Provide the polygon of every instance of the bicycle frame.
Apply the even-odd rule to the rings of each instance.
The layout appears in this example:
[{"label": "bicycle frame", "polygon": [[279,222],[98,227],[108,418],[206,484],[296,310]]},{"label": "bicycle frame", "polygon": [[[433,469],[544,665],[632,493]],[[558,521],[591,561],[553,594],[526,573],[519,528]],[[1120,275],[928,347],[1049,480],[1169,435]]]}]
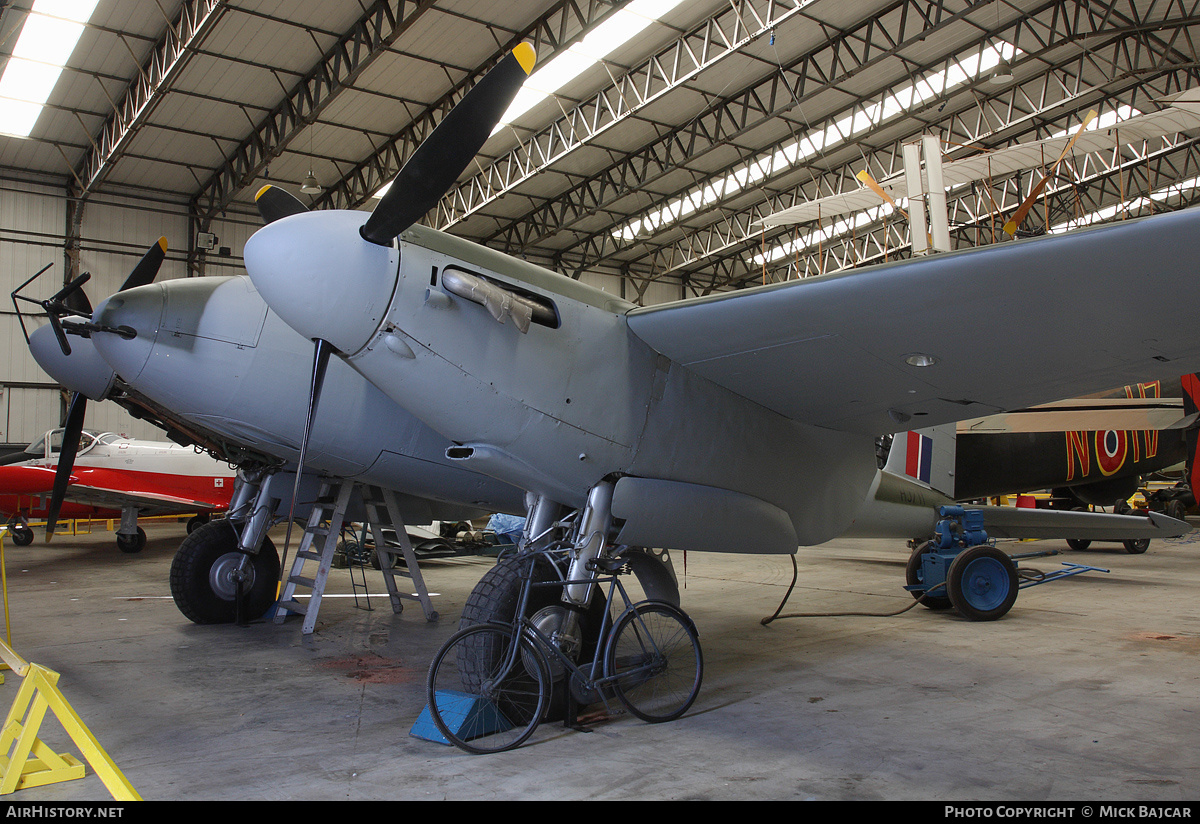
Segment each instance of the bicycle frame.
[{"label": "bicycle frame", "polygon": [[[524,578],[512,625],[515,630],[518,626],[544,651],[548,651],[563,665],[565,674],[579,678],[583,689],[597,694],[608,709],[610,701],[603,688],[618,680],[652,671],[660,665],[661,653],[655,648],[652,662],[612,675],[603,674],[605,654],[611,629],[623,615],[636,607],[619,579],[619,575],[629,573],[625,563],[619,559],[597,559],[589,566],[604,565],[612,567],[608,574],[593,575],[580,579],[564,578],[557,581],[535,582],[531,576],[535,557],[555,550],[549,548],[527,553],[531,571]],[[597,637],[605,643],[599,644],[590,664],[585,671],[564,651],[552,636],[546,634],[525,613],[532,587],[556,587],[564,590],[568,587],[594,586],[601,587],[608,583],[604,614]],[[519,653],[519,644],[512,644],[497,680],[501,680],[509,674]],[[614,617],[612,607],[618,594],[622,605],[622,612]],[[564,600],[563,605],[569,609],[571,603]]]}]

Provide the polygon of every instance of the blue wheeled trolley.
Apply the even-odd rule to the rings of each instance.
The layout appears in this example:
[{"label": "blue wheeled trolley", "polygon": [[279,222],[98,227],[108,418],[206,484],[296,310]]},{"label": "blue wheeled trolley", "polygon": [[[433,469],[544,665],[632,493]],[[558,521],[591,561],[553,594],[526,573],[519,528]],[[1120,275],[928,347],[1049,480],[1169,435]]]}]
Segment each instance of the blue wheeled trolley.
[{"label": "blue wheeled trolley", "polygon": [[962,617],[975,621],[995,620],[1006,614],[1014,604],[1019,590],[1089,571],[1108,572],[1101,568],[1065,563],[1062,569],[1051,573],[1027,575],[1018,570],[1017,561],[1028,558],[1054,556],[1058,551],[1044,551],[1010,556],[990,543],[984,527],[984,512],[955,505],[940,507],[934,538],[916,547],[906,568],[907,589],[932,609],[954,608]]}]

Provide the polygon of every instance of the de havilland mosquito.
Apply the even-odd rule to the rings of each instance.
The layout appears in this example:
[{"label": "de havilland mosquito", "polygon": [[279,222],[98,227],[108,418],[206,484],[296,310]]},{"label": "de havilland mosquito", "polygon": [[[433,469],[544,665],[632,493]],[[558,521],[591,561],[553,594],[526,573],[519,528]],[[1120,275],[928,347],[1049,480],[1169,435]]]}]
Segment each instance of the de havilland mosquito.
[{"label": "de havilland mosquito", "polygon": [[[410,159],[374,212],[309,211],[281,190],[266,186],[256,199],[267,224],[245,246],[248,277],[133,282],[101,304],[84,324],[52,320],[30,340],[44,369],[83,397],[120,399],[197,440],[249,455],[243,468],[265,468],[233,503],[275,519],[287,513],[293,474],[364,478],[407,492],[412,501],[498,511],[527,510],[530,537],[570,523],[578,568],[619,546],[786,554],[846,534],[928,535],[943,497],[886,478],[876,463],[876,437],[1193,370],[1200,361],[1200,342],[1188,332],[1197,296],[1191,275],[1190,212],[1077,236],[956,254],[642,310],[566,277],[416,224],[476,153],[532,64],[532,48],[519,48],[476,85]],[[1188,529],[1177,520],[1102,516],[1074,523],[1090,537],[1167,537]],[[1139,280],[1122,306],[1126,323],[1096,350],[1083,319],[1108,308],[1105,296],[1129,277]],[[229,549],[257,564],[266,529],[251,518]],[[1051,354],[1035,377],[1008,356],[1014,339]],[[996,537],[1063,536],[1063,522],[1000,526]],[[944,325],[945,309],[960,299],[971,318]],[[60,328],[83,337],[70,351]]]},{"label": "de havilland mosquito", "polygon": [[[461,465],[529,490],[536,499],[528,514],[535,535],[566,509],[577,509],[574,562],[579,569],[614,545],[786,554],[866,527],[864,503],[878,482],[875,437],[1189,372],[1200,365],[1200,338],[1193,329],[1200,288],[1195,275],[1200,213],[1193,210],[1063,235],[917,259],[641,309],[564,276],[417,224],[482,146],[533,56],[520,48],[475,86],[409,159],[373,211],[298,211],[262,227],[244,246],[246,270],[268,306],[313,344],[316,375],[333,353],[454,444],[445,453]],[[1016,345],[1039,354],[1036,371],[1011,353]],[[1122,294],[1121,324],[1110,323],[1112,294]]]}]

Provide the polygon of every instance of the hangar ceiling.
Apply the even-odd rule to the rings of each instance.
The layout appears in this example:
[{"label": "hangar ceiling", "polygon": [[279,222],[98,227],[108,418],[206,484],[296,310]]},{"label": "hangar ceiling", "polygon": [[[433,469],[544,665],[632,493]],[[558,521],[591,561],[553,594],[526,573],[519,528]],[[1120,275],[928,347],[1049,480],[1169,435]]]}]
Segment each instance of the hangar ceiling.
[{"label": "hangar ceiling", "polygon": [[[907,224],[878,210],[854,220],[767,228],[757,221],[774,211],[817,197],[859,188],[855,174],[866,168],[877,180],[902,168],[901,145],[922,134],[938,134],[949,159],[1072,131],[1092,109],[1104,120],[1160,109],[1165,98],[1197,85],[1198,0],[657,0],[665,13],[497,132],[426,223],[573,275],[594,269],[626,276],[626,297],[637,302],[654,280],[678,283],[687,295],[782,280],[905,255]],[[81,204],[94,197],[148,193],[185,202],[200,231],[222,213],[254,214],[253,193],[270,181],[320,207],[370,209],[373,195],[465,90],[518,41],[532,42],[543,67],[628,7],[653,8],[656,2],[616,0],[365,0],[315,3],[281,0],[101,0],[30,138],[0,137],[0,175],[11,181],[54,182]],[[1173,135],[1072,158],[1060,166],[1021,228],[1026,235],[1093,218],[1118,219],[1195,201],[1196,138]],[[950,194],[951,237],[958,247],[1001,240],[998,229],[1043,174],[1032,169],[963,187]],[[8,59],[33,0],[0,1],[0,58]],[[1012,79],[997,81],[990,76],[998,58],[1011,58]],[[311,171],[323,189],[303,195],[300,186]]]}]

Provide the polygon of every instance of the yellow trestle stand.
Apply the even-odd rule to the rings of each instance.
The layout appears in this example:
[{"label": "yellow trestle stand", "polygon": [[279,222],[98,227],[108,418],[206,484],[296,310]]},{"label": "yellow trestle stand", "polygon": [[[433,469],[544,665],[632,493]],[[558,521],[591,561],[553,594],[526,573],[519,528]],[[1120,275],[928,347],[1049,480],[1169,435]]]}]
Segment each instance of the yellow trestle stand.
[{"label": "yellow trestle stand", "polygon": [[[56,753],[37,737],[47,709],[52,711],[110,793],[117,801],[137,801],[141,798],[67,701],[57,686],[59,674],[45,667],[27,662],[4,641],[0,641],[0,656],[5,666],[24,679],[0,733],[0,795],[10,794],[20,789],[82,778],[85,774],[85,765],[72,755]],[[6,632],[8,628],[8,602],[3,553],[3,532],[0,530],[0,579],[2,583]]]}]

